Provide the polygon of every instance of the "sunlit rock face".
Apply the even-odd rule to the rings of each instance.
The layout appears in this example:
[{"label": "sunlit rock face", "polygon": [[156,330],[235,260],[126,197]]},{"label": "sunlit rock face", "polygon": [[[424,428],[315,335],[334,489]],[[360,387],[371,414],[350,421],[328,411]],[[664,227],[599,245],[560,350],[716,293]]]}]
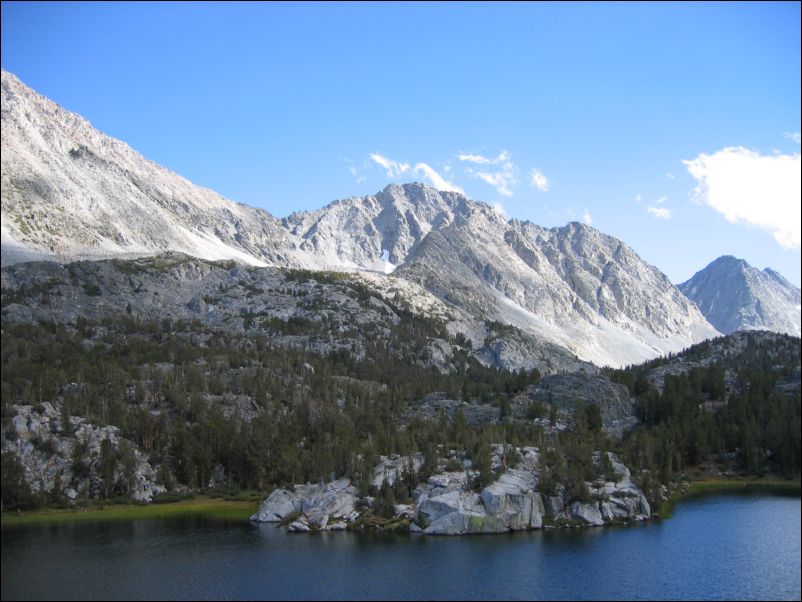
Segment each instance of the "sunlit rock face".
[{"label": "sunlit rock face", "polygon": [[[417,183],[390,185],[375,195],[337,200],[322,208],[278,219],[265,211],[230,201],[142,157],[126,144],[101,133],[80,116],[66,110],[22,84],[13,74],[2,72],[2,264],[50,258],[61,261],[150,255],[174,251],[208,260],[231,259],[243,264],[353,272],[416,284],[479,324],[465,334],[488,347],[483,361],[507,368],[546,368],[556,358],[558,370],[575,368],[565,356],[601,365],[623,366],[681,349],[718,333],[687,298],[656,268],[643,261],[621,241],[577,222],[551,229],[504,218],[490,205]],[[486,320],[516,326],[523,335],[492,340],[492,333],[480,330]]]},{"label": "sunlit rock face", "polygon": [[743,260],[730,256],[724,256],[715,260],[687,281],[679,285],[680,290],[690,299],[695,302],[708,321],[720,331],[727,334],[740,330],[767,330],[800,337],[802,318],[802,309],[800,305],[800,289],[794,286],[778,273],[770,268],[760,271]]}]

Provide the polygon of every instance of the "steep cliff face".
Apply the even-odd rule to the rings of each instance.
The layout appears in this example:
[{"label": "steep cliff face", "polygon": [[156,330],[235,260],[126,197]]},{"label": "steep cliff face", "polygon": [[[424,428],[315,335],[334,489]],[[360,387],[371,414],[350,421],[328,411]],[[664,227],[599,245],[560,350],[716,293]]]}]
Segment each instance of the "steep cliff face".
[{"label": "steep cliff face", "polygon": [[800,304],[800,290],[775,271],[768,268],[762,271],[753,267],[743,260],[730,256],[724,256],[715,260],[687,281],[679,285],[679,289],[689,298],[694,301],[710,323],[722,332],[727,334],[739,330],[766,330],[800,336],[802,323],[802,314]]},{"label": "steep cliff face", "polygon": [[427,236],[398,270],[398,275],[417,282],[435,294],[463,308],[473,308],[492,319],[514,325],[540,338],[569,349],[583,359],[597,364],[619,366],[640,361],[671,351],[676,351],[716,334],[695,306],[686,299],[661,272],[643,261],[621,241],[578,223],[572,223],[562,228],[545,229],[527,222],[505,222],[487,206],[456,218],[452,224]]},{"label": "steep cliff face", "polygon": [[[535,365],[517,357],[535,348],[540,356],[556,350],[602,365],[622,366],[683,348],[717,332],[658,269],[645,263],[621,241],[578,223],[547,230],[528,222],[506,221],[491,207],[453,192],[443,192],[421,184],[390,185],[375,195],[338,200],[318,210],[293,214],[281,221],[265,211],[232,202],[147,160],[126,145],[95,130],[86,120],[34,92],[5,71],[2,80],[2,264],[50,258],[62,261],[148,255],[174,251],[205,259],[232,259],[249,265],[392,274],[394,282],[413,282],[481,324],[495,321],[515,326],[532,339],[522,347],[514,340],[488,354],[507,355],[509,367]],[[387,288],[387,284],[373,280],[372,286]]]},{"label": "steep cliff face", "polygon": [[5,251],[21,246],[39,254],[67,259],[108,257],[129,254],[139,255],[174,250],[208,259],[234,259],[248,264],[293,263],[292,246],[279,221],[266,212],[233,202],[210,190],[202,188],[139,155],[125,143],[102,134],[83,118],[66,110],[22,84],[14,75],[2,71],[2,215],[4,264],[13,259]]}]

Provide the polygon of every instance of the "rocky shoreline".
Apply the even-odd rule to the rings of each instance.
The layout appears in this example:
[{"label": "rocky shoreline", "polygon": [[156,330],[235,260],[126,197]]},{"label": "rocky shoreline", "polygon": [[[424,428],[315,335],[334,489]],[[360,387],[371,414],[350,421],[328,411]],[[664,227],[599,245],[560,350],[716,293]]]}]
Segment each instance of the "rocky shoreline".
[{"label": "rocky shoreline", "polygon": [[[494,445],[493,464],[499,475],[495,481],[478,491],[471,487],[477,474],[469,465],[463,471],[443,471],[432,475],[412,491],[412,503],[394,505],[395,522],[389,521],[396,529],[432,535],[460,535],[519,531],[553,527],[592,526],[646,520],[651,517],[651,508],[642,491],[632,480],[629,469],[613,454],[609,453],[616,480],[599,480],[585,483],[591,498],[582,501],[569,499],[564,487],[558,484],[551,493],[539,491],[539,449],[532,447],[516,448],[521,460],[514,468],[502,469],[501,459],[504,446]],[[359,495],[357,488],[347,477],[327,483],[295,485],[292,489],[275,489],[251,518],[253,522],[286,523],[289,531],[333,531],[364,528],[381,522],[367,520],[374,515],[375,497]],[[422,461],[421,455],[382,457],[374,472],[373,486],[392,485],[403,471],[419,467]]]}]

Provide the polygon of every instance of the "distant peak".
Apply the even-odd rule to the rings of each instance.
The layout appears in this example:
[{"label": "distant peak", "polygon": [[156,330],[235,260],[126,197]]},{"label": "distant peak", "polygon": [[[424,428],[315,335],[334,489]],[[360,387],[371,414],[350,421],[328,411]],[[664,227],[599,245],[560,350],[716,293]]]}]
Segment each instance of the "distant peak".
[{"label": "distant peak", "polygon": [[432,187],[420,182],[411,182],[409,183],[391,183],[384,187],[376,196],[392,196],[401,194],[413,200],[421,197],[425,197],[427,193],[441,196],[442,192]]},{"label": "distant peak", "polygon": [[401,190],[408,194],[411,192],[428,192],[443,196],[446,195],[453,195],[464,196],[462,194],[450,191],[441,190],[423,182],[413,181],[414,182],[398,183],[389,183],[381,192]]},{"label": "distant peak", "polygon": [[751,267],[745,260],[735,257],[731,255],[723,255],[712,262],[711,265],[719,264],[724,265],[743,265]]},{"label": "distant peak", "polygon": [[761,271],[744,260],[728,255],[716,259],[686,282],[679,285],[681,291],[694,301],[708,320],[721,332],[728,333],[740,330],[752,330],[761,329],[787,333],[798,337],[800,331],[799,306],[799,290],[774,270],[767,268]]},{"label": "distant peak", "polygon": [[[466,196],[460,193],[440,190],[430,185],[420,182],[410,182],[408,183],[391,183],[373,196],[384,206],[388,204],[394,204],[403,199],[416,207],[447,208],[453,212],[466,201],[470,201]],[[478,201],[471,202],[479,203]]]},{"label": "distant peak", "polygon": [[556,230],[562,232],[575,232],[585,234],[592,232],[599,232],[592,227],[585,223],[577,221],[571,221],[566,223],[566,225],[561,227],[557,227]]}]

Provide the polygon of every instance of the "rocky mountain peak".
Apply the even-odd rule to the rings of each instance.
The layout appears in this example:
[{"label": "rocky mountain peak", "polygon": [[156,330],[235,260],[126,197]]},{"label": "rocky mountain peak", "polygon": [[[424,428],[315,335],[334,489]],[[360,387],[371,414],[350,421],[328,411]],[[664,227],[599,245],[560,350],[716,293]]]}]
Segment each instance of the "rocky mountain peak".
[{"label": "rocky mountain peak", "polygon": [[[318,210],[294,213],[280,221],[265,211],[233,202],[145,159],[126,144],[96,131],[87,121],[30,90],[9,73],[3,73],[2,126],[2,265],[37,258],[67,260],[152,255],[173,251],[204,259],[232,259],[240,263],[324,270],[376,272],[414,282],[477,320],[514,325],[541,343],[541,349],[560,347],[588,361],[619,366],[681,349],[716,332],[656,267],[646,264],[621,241],[576,221],[554,229],[506,219],[490,205],[420,183],[390,184],[376,194],[337,200]],[[517,356],[510,341],[490,341],[489,346],[505,357]],[[470,335],[479,340],[484,334],[476,332]]]},{"label": "rocky mountain peak", "polygon": [[679,289],[689,298],[694,301],[711,324],[725,334],[741,330],[767,330],[799,336],[802,319],[800,315],[800,289],[794,286],[777,272],[769,268],[762,271],[753,267],[744,260],[727,255],[716,259],[686,282],[679,285]]},{"label": "rocky mountain peak", "polygon": [[751,266],[744,260],[730,255],[724,255],[712,261],[710,265],[714,266],[718,269],[743,270]]},{"label": "rocky mountain peak", "polygon": [[458,193],[441,191],[418,182],[406,184],[390,184],[374,195],[337,200],[318,210],[293,214],[282,221],[290,233],[300,239],[300,249],[310,255],[313,263],[322,266],[327,265],[375,271],[391,272],[397,265],[405,262],[410,252],[431,231],[444,229],[456,221],[469,220],[474,213],[492,213],[492,209],[485,204],[470,200]]}]

